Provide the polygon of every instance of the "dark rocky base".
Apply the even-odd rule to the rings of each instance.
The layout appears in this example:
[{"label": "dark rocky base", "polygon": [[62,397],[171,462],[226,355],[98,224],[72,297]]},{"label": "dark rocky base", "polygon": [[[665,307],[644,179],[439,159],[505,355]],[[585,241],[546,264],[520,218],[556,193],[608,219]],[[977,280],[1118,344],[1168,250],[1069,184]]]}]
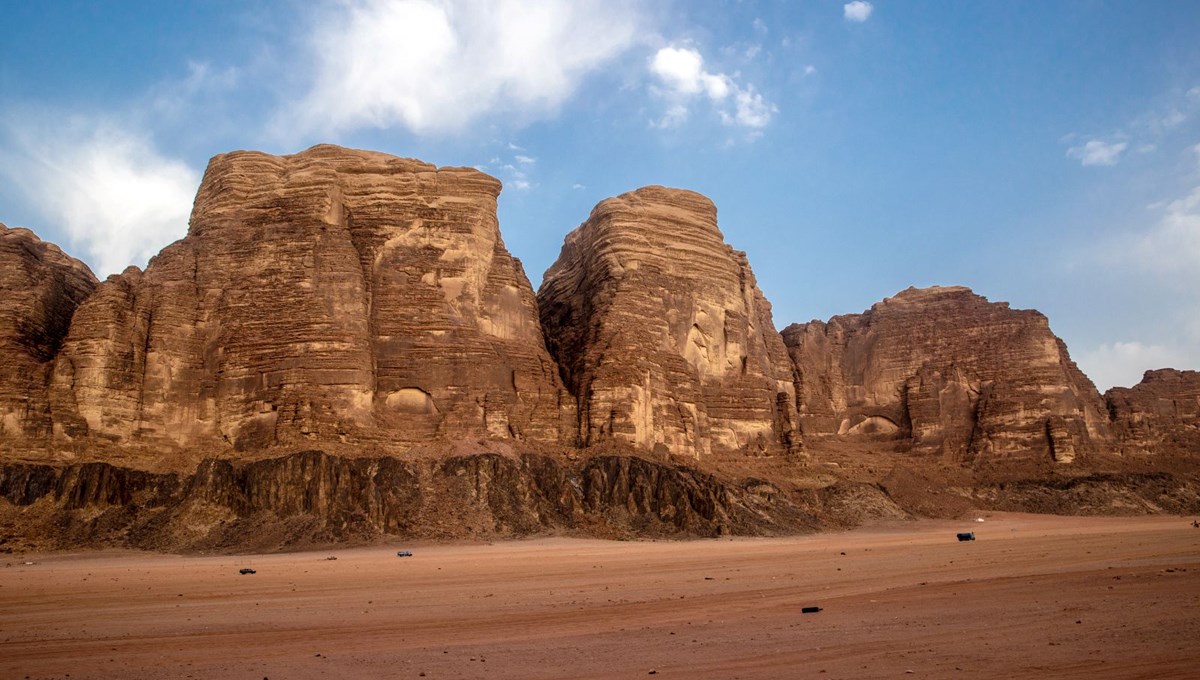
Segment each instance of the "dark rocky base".
[{"label": "dark rocky base", "polygon": [[967,517],[982,510],[1101,515],[1200,513],[1200,486],[1197,475],[1163,472],[1095,472],[1071,476],[1005,476],[1002,481],[979,474],[952,482],[899,464],[877,482],[831,477],[779,479],[760,477],[724,478],[675,460],[654,460],[622,452],[573,457],[537,453],[508,454],[482,453],[417,460],[386,456],[354,458],[308,450],[250,462],[207,459],[189,474],[145,471],[98,462],[63,465],[11,462],[0,464],[0,551],[125,547],[170,552],[214,551],[225,552],[292,550],[335,544],[367,544],[393,539],[480,540],[559,535],[613,539],[783,535],[853,527],[870,521],[916,517]]}]

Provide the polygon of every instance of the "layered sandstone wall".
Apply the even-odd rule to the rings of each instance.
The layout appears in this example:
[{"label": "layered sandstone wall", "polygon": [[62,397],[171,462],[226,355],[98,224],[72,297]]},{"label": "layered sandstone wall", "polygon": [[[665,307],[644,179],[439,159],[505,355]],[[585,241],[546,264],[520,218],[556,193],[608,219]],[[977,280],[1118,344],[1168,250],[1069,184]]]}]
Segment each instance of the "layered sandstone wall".
[{"label": "layered sandstone wall", "polygon": [[0,439],[7,440],[47,436],[51,430],[51,422],[48,389],[54,359],[58,353],[77,307],[96,287],[97,281],[88,267],[81,262],[64,254],[57,246],[42,241],[28,229],[11,229],[0,223]]},{"label": "layered sandstone wall", "polygon": [[817,321],[787,327],[782,334],[796,368],[799,418],[804,435],[875,436],[911,438],[914,449],[956,460],[1032,457],[1066,462],[1104,445],[1108,437],[1108,420],[1103,403],[1093,384],[1070,359],[1064,344],[1052,333],[1045,317],[1036,311],[1010,309],[1006,303],[991,303],[962,286],[907,290],[876,304],[866,313],[834,317],[827,323]]},{"label": "layered sandstone wall", "polygon": [[474,169],[444,168],[378,153],[321,145],[290,157],[238,151],[212,159],[196,199],[187,237],[163,250],[142,273],[134,268],[110,278],[79,308],[55,367],[51,393],[59,434],[71,438],[89,436],[118,441],[163,441],[185,446],[213,442],[248,449],[297,440],[407,441],[488,436],[557,442],[573,436],[573,405],[543,344],[533,291],[518,261],[505,250],[495,217],[500,182]]},{"label": "layered sandstone wall", "polygon": [[1200,371],[1183,371],[1171,369],[1146,371],[1141,382],[1131,388],[1112,388],[1104,395],[1113,423],[1113,429],[1122,452],[1133,454],[1182,454],[1200,457]]},{"label": "layered sandstone wall", "polygon": [[800,444],[795,428],[792,374],[785,348],[773,325],[770,307],[756,284],[745,255],[728,246],[717,226],[716,208],[707,198],[690,191],[650,186],[603,201],[594,208],[588,220],[568,235],[559,257],[545,275],[537,297],[548,346],[563,369],[567,385],[578,401],[581,443],[588,445],[611,439],[681,455],[700,456],[715,452],[777,453],[797,450]]}]

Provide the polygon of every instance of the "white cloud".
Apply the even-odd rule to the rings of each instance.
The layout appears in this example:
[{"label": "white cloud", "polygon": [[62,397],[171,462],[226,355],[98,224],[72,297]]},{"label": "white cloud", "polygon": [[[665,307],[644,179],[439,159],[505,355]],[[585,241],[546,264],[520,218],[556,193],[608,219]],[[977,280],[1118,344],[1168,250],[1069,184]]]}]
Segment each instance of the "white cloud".
[{"label": "white cloud", "polygon": [[517,163],[521,165],[531,165],[535,163],[536,159],[529,156],[517,154],[514,158]]},{"label": "white cloud", "polygon": [[653,127],[665,129],[677,127],[683,124],[689,118],[689,112],[687,106],[681,103],[677,103],[670,106],[661,118],[651,123]]},{"label": "white cloud", "polygon": [[730,93],[730,83],[728,77],[723,74],[710,74],[703,69],[703,58],[698,51],[687,48],[666,47],[658,50],[651,61],[651,71],[661,79],[669,88],[681,94],[697,94],[703,91],[712,99],[722,99]]},{"label": "white cloud", "polygon": [[[1074,358],[1081,369],[1096,385],[1102,393],[1115,386],[1130,387],[1140,382],[1145,371],[1163,368],[1181,368],[1189,365],[1189,358],[1186,352],[1165,346],[1131,341],[1106,344],[1081,352]],[[1198,357],[1189,357],[1193,362]]]},{"label": "white cloud", "polygon": [[1144,265],[1163,274],[1195,280],[1195,284],[1200,286],[1200,186],[1196,186],[1187,194],[1166,204],[1158,224],[1138,241],[1133,252]]},{"label": "white cloud", "polygon": [[849,21],[861,23],[867,21],[873,11],[872,3],[861,0],[855,0],[844,5],[844,18]]},{"label": "white cloud", "polygon": [[810,64],[805,66],[803,72],[805,76],[809,76],[814,75],[817,71],[816,67]]},{"label": "white cloud", "polygon": [[0,156],[0,173],[8,177],[47,218],[65,231],[69,250],[87,261],[100,277],[119,272],[132,263],[141,266],[167,244],[185,235],[192,202],[201,175],[181,161],[164,156],[147,137],[106,121],[82,118],[64,121],[42,116],[35,121],[10,119],[4,122],[9,151]]},{"label": "white cloud", "polygon": [[650,60],[649,69],[666,86],[665,95],[672,101],[663,118],[653,123],[658,127],[675,127],[686,121],[689,113],[688,102],[701,94],[717,109],[719,117],[725,124],[760,129],[768,125],[777,109],[749,84],[743,86],[736,82],[735,77],[722,73],[711,73],[704,68],[704,60],[699,51],[686,47],[665,47],[658,50]]},{"label": "white cloud", "polygon": [[733,120],[739,125],[754,128],[761,128],[766,126],[770,121],[772,115],[776,109],[751,87],[736,94],[736,112]]},{"label": "white cloud", "polygon": [[418,133],[453,132],[490,113],[507,113],[527,118],[551,114],[574,93],[582,79],[631,47],[639,29],[640,16],[629,4],[588,0],[545,0],[533,3],[516,0],[453,2],[449,0],[349,0],[324,6],[315,19],[309,40],[314,78],[307,93],[279,115],[275,123],[281,136],[400,125]]},{"label": "white cloud", "polygon": [[1105,142],[1094,138],[1082,145],[1071,147],[1067,152],[1067,156],[1080,160],[1082,166],[1113,166],[1118,163],[1120,155],[1129,145],[1125,142]]},{"label": "white cloud", "polygon": [[227,95],[238,86],[242,76],[240,70],[234,67],[215,69],[210,63],[191,61],[187,64],[188,72],[185,78],[163,81],[150,89],[150,103],[157,117],[177,117],[194,112],[198,100],[208,97]]}]

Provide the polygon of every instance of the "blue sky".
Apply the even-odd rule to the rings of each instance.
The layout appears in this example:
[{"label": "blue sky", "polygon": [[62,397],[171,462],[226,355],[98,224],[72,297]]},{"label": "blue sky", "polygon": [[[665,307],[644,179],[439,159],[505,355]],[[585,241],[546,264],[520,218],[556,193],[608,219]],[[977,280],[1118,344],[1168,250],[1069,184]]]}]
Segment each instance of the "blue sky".
[{"label": "blue sky", "polygon": [[911,285],[966,285],[992,300],[1042,311],[1097,386],[1130,385],[1151,367],[1200,367],[1200,2],[837,1],[735,2],[346,0],[339,2],[0,2],[0,222],[29,228],[91,264],[101,277],[137,263],[185,233],[190,204],[209,156],[239,148],[290,154],[322,141],[373,149],[447,165],[477,166],[505,182],[499,215],[505,241],[537,286],[568,233],[599,200],[649,183],[691,188],[713,198],[728,242],[747,252],[778,326],[858,311]]}]

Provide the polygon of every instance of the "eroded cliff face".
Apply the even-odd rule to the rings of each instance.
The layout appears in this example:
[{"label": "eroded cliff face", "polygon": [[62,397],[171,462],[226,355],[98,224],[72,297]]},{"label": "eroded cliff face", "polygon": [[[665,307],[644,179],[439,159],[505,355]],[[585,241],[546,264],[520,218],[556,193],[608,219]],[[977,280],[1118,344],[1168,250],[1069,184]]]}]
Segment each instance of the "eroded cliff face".
[{"label": "eroded cliff face", "polygon": [[96,288],[97,280],[85,264],[66,255],[55,245],[42,241],[28,229],[11,229],[0,223],[0,373],[0,441],[45,436],[52,430],[48,391],[53,361],[59,351],[76,308]]},{"label": "eroded cliff face", "polygon": [[708,199],[693,192],[653,186],[605,200],[595,207],[588,220],[568,235],[559,258],[546,273],[537,297],[548,347],[562,367],[567,386],[577,399],[581,442],[588,445],[610,440],[696,457],[716,452],[778,453],[798,450],[800,443],[795,428],[792,376],[783,344],[772,323],[770,307],[759,290],[744,254],[727,246],[717,226],[716,209]]},{"label": "eroded cliff face", "polygon": [[486,436],[556,442],[573,438],[573,405],[543,344],[532,288],[518,262],[505,250],[495,217],[500,182],[474,169],[444,168],[378,153],[321,145],[290,157],[238,151],[212,159],[196,199],[187,237],[161,251],[142,273],[135,268],[110,278],[78,309],[55,366],[51,392],[56,430],[61,437],[193,446],[214,444],[253,449],[279,443],[310,441],[423,441]]},{"label": "eroded cliff face", "polygon": [[799,418],[804,434],[849,437],[869,435],[910,439],[914,449],[958,461],[977,459],[1044,458],[1066,463],[1103,445],[1108,436],[1107,415],[1095,387],[1069,358],[1065,345],[1050,330],[1046,318],[1036,311],[1011,310],[1006,303],[991,303],[962,286],[907,290],[876,304],[864,314],[833,317],[828,323],[816,321],[787,327],[782,334],[796,369]]},{"label": "eroded cliff face", "polygon": [[[407,460],[391,457],[346,458],[312,450],[250,462],[208,459],[190,474],[144,472],[100,462],[62,466],[14,463],[0,464],[0,550],[109,545],[165,550],[265,550],[352,541],[373,541],[385,536],[442,538],[494,538],[556,533],[610,537],[641,536],[692,537],[738,534],[759,535],[811,530],[823,525],[843,526],[838,503],[827,513],[823,494],[789,495],[762,482],[739,485],[693,469],[622,454],[601,455],[573,462],[557,456],[484,453],[433,460]],[[867,485],[861,493],[882,495]]]},{"label": "eroded cliff face", "polygon": [[1112,388],[1104,395],[1113,424],[1113,430],[1122,452],[1132,454],[1180,454],[1200,457],[1200,372],[1162,369],[1145,372],[1142,382],[1131,388]]}]

